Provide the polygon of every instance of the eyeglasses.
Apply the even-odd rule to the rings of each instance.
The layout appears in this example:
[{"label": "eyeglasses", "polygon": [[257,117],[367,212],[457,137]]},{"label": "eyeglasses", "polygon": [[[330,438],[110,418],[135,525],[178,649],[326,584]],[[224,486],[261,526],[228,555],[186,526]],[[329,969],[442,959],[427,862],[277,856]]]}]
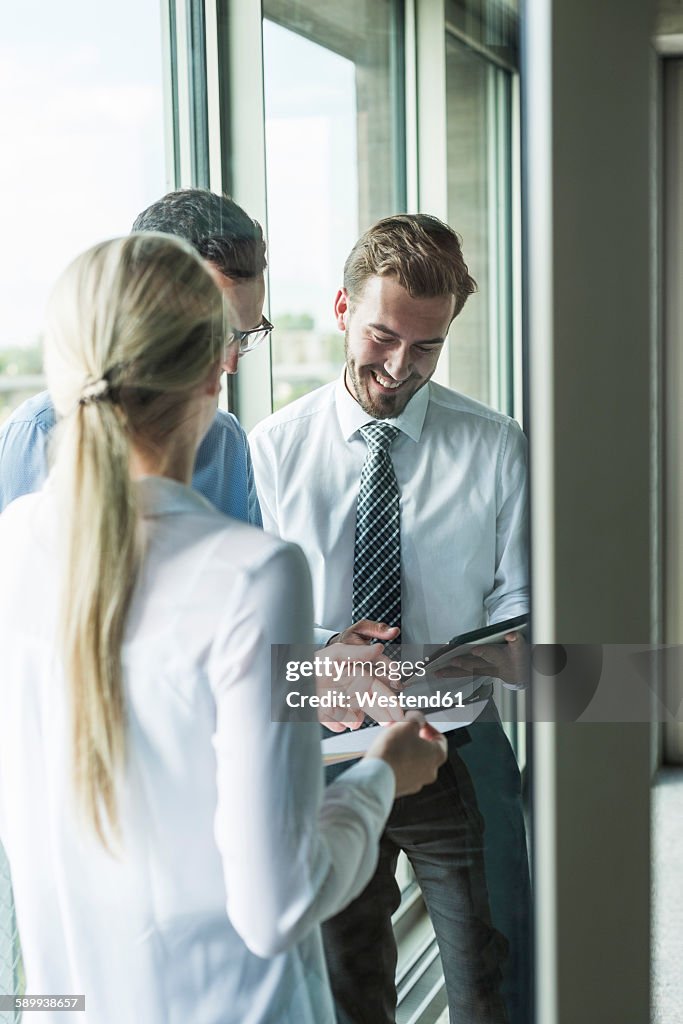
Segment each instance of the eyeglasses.
[{"label": "eyeglasses", "polygon": [[238,358],[256,349],[270,334],[274,328],[272,324],[263,316],[261,323],[258,327],[244,331],[236,330],[232,330],[227,340],[227,345],[235,344],[239,345]]}]

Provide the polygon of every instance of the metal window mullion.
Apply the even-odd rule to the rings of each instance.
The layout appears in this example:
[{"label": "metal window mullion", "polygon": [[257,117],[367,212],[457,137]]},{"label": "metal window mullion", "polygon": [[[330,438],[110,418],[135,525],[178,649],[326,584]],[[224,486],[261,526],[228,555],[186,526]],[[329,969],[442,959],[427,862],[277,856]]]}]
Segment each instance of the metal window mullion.
[{"label": "metal window mullion", "polygon": [[208,187],[210,182],[209,167],[209,135],[207,89],[207,69],[206,30],[204,0],[188,0],[186,44],[187,50],[188,78],[191,150],[192,185],[196,187]]},{"label": "metal window mullion", "polygon": [[522,243],[521,128],[520,105],[520,76],[516,74],[510,78],[510,215],[511,247],[510,251],[511,291],[512,401],[511,414],[524,427],[526,419],[526,411],[524,399],[524,385],[525,375],[522,318]]},{"label": "metal window mullion", "polygon": [[[267,208],[263,42],[263,6],[261,0],[217,0],[218,60],[220,103],[220,125],[223,187],[260,223],[267,238]],[[240,362],[239,374],[230,380],[230,406],[239,416],[245,428],[249,429],[272,411],[272,365],[271,344],[264,344]]]},{"label": "metal window mullion", "polygon": [[179,133],[178,114],[178,89],[176,11],[175,0],[162,0],[161,6],[162,48],[162,83],[163,91],[166,188],[170,191],[178,187],[180,179]]},{"label": "metal window mullion", "polygon": [[509,415],[513,415],[514,403],[513,374],[513,322],[512,243],[511,180],[512,146],[511,75],[504,71],[497,71],[498,108],[498,123],[497,127],[499,155],[497,186],[499,201],[498,227],[500,239],[499,249],[501,290],[500,297],[500,320],[502,327],[501,380],[501,408]]},{"label": "metal window mullion", "polygon": [[390,85],[393,102],[391,106],[392,125],[391,131],[394,171],[393,191],[394,195],[394,207],[397,212],[407,210],[407,170],[406,153],[407,135],[406,112],[406,16],[404,0],[393,0],[391,7],[390,36]]},{"label": "metal window mullion", "polygon": [[418,115],[417,90],[416,19],[415,0],[404,0],[404,59],[405,133],[406,202],[406,210],[412,213],[418,211]]},{"label": "metal window mullion", "polygon": [[498,131],[499,109],[495,68],[487,63],[486,82],[486,184],[487,208],[488,264],[488,365],[489,387],[488,402],[501,410],[501,358],[503,354],[501,314],[499,297],[502,283],[501,270],[501,233],[499,227],[499,181],[498,169],[501,156]]},{"label": "metal window mullion", "polygon": [[[419,0],[416,6],[417,135],[418,176],[418,210],[436,215],[444,221],[448,221],[447,120],[446,36],[444,0]],[[445,345],[434,375],[434,380],[448,387],[450,374],[450,343]]]},{"label": "metal window mullion", "polygon": [[488,185],[489,289],[489,366],[490,400],[500,410],[511,415],[513,411],[512,350],[512,283],[511,250],[512,246],[511,189],[511,126],[510,81],[508,73],[489,64],[487,86],[487,163]]},{"label": "metal window mullion", "polygon": [[207,91],[206,32],[204,0],[173,0],[169,9],[173,116],[174,160],[175,187],[208,187],[210,182],[209,169],[209,133]]},{"label": "metal window mullion", "polygon": [[188,0],[172,0],[173,5],[172,20],[174,26],[173,41],[173,56],[175,108],[175,147],[176,187],[187,187],[193,183],[192,160],[192,142],[188,50]]},{"label": "metal window mullion", "polygon": [[223,179],[221,120],[221,100],[219,49],[220,25],[220,15],[216,0],[205,0],[206,91],[207,97],[209,188],[218,193],[227,190]]}]

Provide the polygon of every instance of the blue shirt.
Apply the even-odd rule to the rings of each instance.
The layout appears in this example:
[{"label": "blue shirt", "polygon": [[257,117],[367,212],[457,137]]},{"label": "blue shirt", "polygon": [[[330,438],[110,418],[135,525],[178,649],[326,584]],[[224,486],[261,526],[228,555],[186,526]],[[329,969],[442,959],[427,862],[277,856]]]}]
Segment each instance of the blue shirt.
[{"label": "blue shirt", "polygon": [[[252,464],[246,435],[235,416],[218,409],[215,419],[198,450],[192,484],[202,494],[220,511],[236,519],[261,527],[262,519],[254,481]],[[49,440],[56,423],[56,415],[48,392],[44,391],[21,404],[0,429],[0,511],[18,496],[38,490],[47,476]]]}]

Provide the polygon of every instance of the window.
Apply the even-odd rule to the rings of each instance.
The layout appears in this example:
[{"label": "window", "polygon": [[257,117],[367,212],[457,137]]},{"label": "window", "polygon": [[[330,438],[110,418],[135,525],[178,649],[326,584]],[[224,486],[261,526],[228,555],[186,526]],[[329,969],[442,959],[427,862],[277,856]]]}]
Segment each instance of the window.
[{"label": "window", "polygon": [[[450,331],[447,385],[510,415],[521,415],[521,339],[516,328],[513,181],[516,171],[514,137],[518,127],[513,114],[517,57],[516,4],[488,4],[477,10],[473,4],[449,0],[446,6],[445,67],[446,105],[447,196],[448,221],[463,237],[463,251],[471,273],[478,285],[478,292],[470,298]],[[496,701],[521,767],[526,763],[525,697],[496,685]]]},{"label": "window", "polygon": [[511,74],[449,32],[446,37],[446,85],[448,184],[448,220],[463,238],[463,250],[471,273],[478,283],[478,294],[469,300],[453,328],[449,365],[449,385],[454,388],[508,413],[512,412],[511,382],[508,367],[512,343],[511,220]]},{"label": "window", "polygon": [[400,35],[394,5],[388,0],[357,0],[342,6],[310,0],[265,0],[263,27],[270,301],[271,318],[276,326],[272,341],[273,393],[275,409],[337,376],[343,364],[343,339],[333,322],[332,304],[342,279],[343,263],[358,235],[375,220],[405,207],[402,140],[403,106],[399,54]]},{"label": "window", "polygon": [[3,196],[2,230],[4,242],[0,281],[3,316],[0,325],[0,424],[17,404],[43,387],[40,334],[46,297],[59,272],[82,250],[103,238],[127,233],[137,213],[165,191],[165,169],[160,6],[124,0],[115,5],[93,5],[84,0],[68,0],[55,6],[29,0],[5,19],[0,47],[0,104],[6,151],[2,174]]},{"label": "window", "polygon": [[[513,320],[511,172],[516,20],[516,0],[428,0],[348,0],[343,6],[328,0],[223,0],[216,4],[169,2],[168,123],[175,147],[165,175],[161,10],[125,0],[115,7],[96,8],[84,0],[66,0],[56,11],[29,0],[5,27],[2,54],[5,134],[13,141],[13,161],[4,168],[6,193],[20,198],[2,212],[12,251],[3,268],[3,321],[0,330],[0,422],[18,402],[42,387],[39,337],[44,300],[54,279],[71,257],[100,238],[127,232],[136,214],[168,188],[193,183],[224,187],[267,227],[269,254],[269,317],[275,323],[270,360],[265,346],[241,367],[234,396],[247,426],[270,410],[269,391],[276,409],[335,377],[343,363],[343,339],[333,320],[332,306],[347,254],[359,234],[379,217],[417,207],[445,218],[463,235],[465,256],[481,290],[456,322],[444,367],[445,383],[510,412]],[[419,930],[424,921],[419,893],[404,857],[397,873],[405,897],[395,923],[401,949],[400,980],[407,992],[428,955],[439,968],[432,936]],[[429,130],[417,116],[420,69],[433,58],[438,65],[440,98]],[[11,991],[19,985],[18,943],[0,947],[0,991]],[[0,862],[0,929],[13,928],[8,879]],[[417,44],[427,27],[431,41],[424,51]]]},{"label": "window", "polygon": [[[5,142],[5,157],[2,167],[2,264],[0,276],[0,425],[17,405],[44,387],[40,338],[46,298],[60,271],[82,250],[106,237],[127,234],[137,213],[166,190],[162,85],[162,38],[159,6],[122,0],[115,5],[92,4],[85,0],[66,0],[56,5],[27,0],[4,19],[0,53],[0,114]],[[23,981],[7,863],[0,847],[0,992],[20,992]]]}]

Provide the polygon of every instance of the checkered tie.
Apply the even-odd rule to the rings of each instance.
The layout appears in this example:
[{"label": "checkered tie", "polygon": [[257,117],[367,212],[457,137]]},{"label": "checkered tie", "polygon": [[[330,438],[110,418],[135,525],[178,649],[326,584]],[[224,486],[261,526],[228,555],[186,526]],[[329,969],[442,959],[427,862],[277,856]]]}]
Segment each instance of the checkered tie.
[{"label": "checkered tie", "polygon": [[398,428],[382,421],[371,421],[359,429],[369,449],[362,468],[357,505],[354,564],[352,620],[369,619],[400,627],[401,623],[400,506],[399,489],[388,449],[399,432]]}]

